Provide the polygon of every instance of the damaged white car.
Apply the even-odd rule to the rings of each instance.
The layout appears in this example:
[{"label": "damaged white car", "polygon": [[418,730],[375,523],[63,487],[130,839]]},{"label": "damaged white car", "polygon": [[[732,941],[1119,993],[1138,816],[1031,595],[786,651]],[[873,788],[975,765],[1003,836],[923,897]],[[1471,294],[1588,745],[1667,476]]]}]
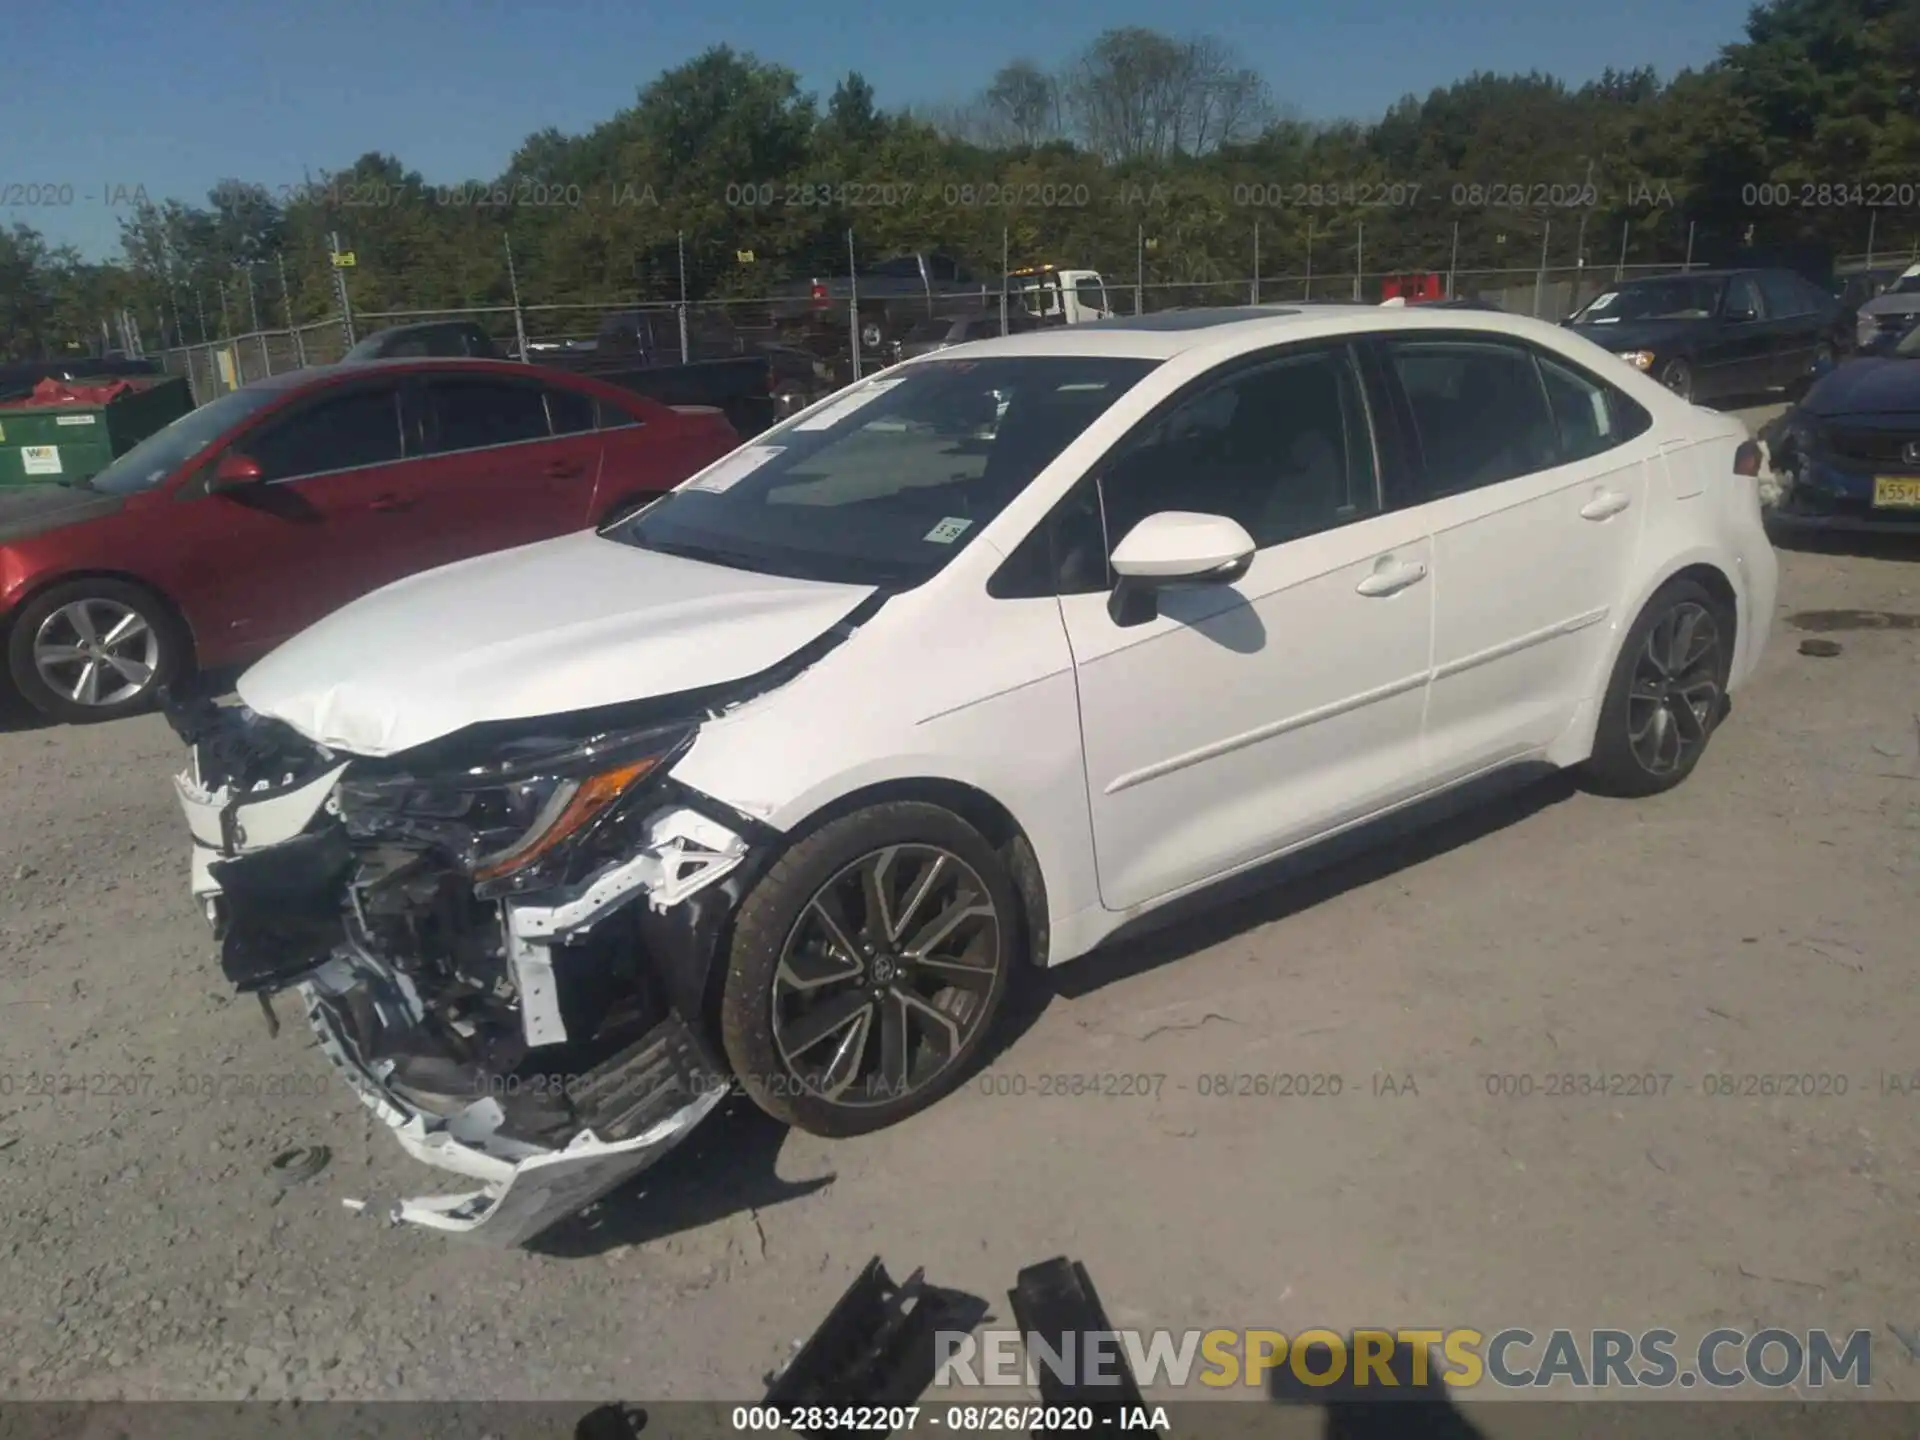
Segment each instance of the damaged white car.
[{"label": "damaged white car", "polygon": [[603,529],[429,571],[350,604],[246,672],[235,707],[176,692],[167,707],[194,758],[177,784],[194,836],[193,890],[216,927],[226,976],[244,992],[296,991],[329,1056],[413,1155],[473,1179],[478,1188],[399,1206],[412,1222],[518,1243],[663,1155],[737,1085],[771,1114],[820,1134],[851,1135],[905,1118],[955,1086],[982,1044],[1016,967],[1080,956],[1129,921],[1207,884],[1505,766],[1582,764],[1607,789],[1652,794],[1686,778],[1761,652],[1776,588],[1745,435],[1558,328],[1493,313],[1316,306],[1175,313],[988,341],[914,360],[800,413],[637,514]]}]

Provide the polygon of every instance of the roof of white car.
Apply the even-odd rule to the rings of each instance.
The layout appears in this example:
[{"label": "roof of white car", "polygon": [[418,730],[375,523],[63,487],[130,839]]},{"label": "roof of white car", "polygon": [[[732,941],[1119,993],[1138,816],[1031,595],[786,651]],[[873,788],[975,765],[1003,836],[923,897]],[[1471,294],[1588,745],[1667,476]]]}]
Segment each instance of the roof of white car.
[{"label": "roof of white car", "polygon": [[1359,304],[1298,304],[1185,309],[1116,317],[1076,326],[1060,327],[975,341],[938,352],[927,359],[948,360],[999,355],[1087,355],[1165,359],[1202,347],[1231,350],[1361,331],[1429,329],[1468,329],[1524,335],[1558,330],[1547,322],[1495,311],[1455,308],[1393,307]]}]

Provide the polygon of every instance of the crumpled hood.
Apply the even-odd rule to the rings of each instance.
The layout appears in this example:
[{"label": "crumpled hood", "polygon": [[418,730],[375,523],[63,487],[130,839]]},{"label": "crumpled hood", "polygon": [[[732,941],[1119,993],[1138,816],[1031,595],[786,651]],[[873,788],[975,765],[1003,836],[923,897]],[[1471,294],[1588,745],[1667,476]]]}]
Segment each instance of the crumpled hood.
[{"label": "crumpled hood", "polygon": [[399,753],[479,722],[540,717],[675,694],[748,677],[773,666],[830,629],[873,593],[872,587],[773,577],[647,551],[585,532],[460,562],[401,580],[345,606],[279,647],[241,676],[238,695],[254,711],[283,721],[317,743],[348,754],[376,757]]}]

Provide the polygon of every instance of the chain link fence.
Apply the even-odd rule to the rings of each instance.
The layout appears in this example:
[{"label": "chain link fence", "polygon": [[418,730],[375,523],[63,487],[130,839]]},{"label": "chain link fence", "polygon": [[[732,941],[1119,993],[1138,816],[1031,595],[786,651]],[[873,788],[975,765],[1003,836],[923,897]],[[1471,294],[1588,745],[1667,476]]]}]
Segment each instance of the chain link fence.
[{"label": "chain link fence", "polygon": [[[912,252],[848,234],[781,258],[682,237],[667,253],[634,260],[632,281],[587,300],[540,301],[540,262],[515,259],[505,240],[499,276],[471,283],[507,292],[467,306],[394,306],[392,298],[443,278],[387,276],[370,285],[363,271],[329,269],[324,289],[336,298],[330,310],[299,325],[224,336],[229,311],[223,286],[214,307],[194,304],[205,340],[157,351],[168,371],[189,377],[196,403],[270,376],[340,360],[355,340],[392,326],[451,320],[473,321],[507,354],[537,362],[544,351],[593,343],[609,315],[649,316],[654,335],[679,335],[682,353],[695,358],[767,344],[798,345],[831,364],[843,379],[886,361],[872,341],[876,313],[895,327],[923,306],[926,319],[973,309],[1002,314],[1001,282],[976,280],[925,292],[866,284],[869,264]],[[1544,235],[1540,264],[1455,270],[1453,255],[1394,256],[1394,266],[1340,269],[1337,261],[1376,260],[1357,231],[1349,238],[1311,230],[1304,257],[1294,243],[1292,268],[1263,272],[1262,252],[1280,237],[1253,224],[1238,232],[1153,239],[1142,224],[1128,254],[1116,254],[1110,234],[1081,248],[1063,244],[1051,256],[1060,263],[1099,271],[1114,314],[1142,313],[1180,307],[1317,302],[1379,303],[1388,280],[1407,275],[1437,275],[1445,295],[1557,322],[1621,279],[1695,269],[1684,260],[1632,258],[1632,232],[1622,232],[1615,263],[1592,263],[1581,239],[1579,263],[1550,265]],[[1040,247],[1009,225],[998,233],[998,266],[973,266],[974,276],[1002,274]],[[1840,273],[1920,261],[1920,233],[1905,252],[1887,247],[1836,261]],[[827,279],[836,298],[812,306],[804,323],[793,321],[794,300]],[[281,261],[276,308],[296,309],[285,275],[292,262]],[[378,292],[386,307],[361,309],[354,289]],[[174,324],[163,328],[179,336],[182,299],[176,294]]]}]

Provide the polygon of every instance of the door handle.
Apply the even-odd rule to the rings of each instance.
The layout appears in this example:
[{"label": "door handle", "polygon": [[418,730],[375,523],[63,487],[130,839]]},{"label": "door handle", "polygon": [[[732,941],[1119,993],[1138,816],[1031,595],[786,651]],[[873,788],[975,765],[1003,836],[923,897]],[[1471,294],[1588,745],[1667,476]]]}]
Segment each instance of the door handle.
[{"label": "door handle", "polygon": [[1392,595],[1424,579],[1427,573],[1426,565],[1419,563],[1384,564],[1360,582],[1356,589],[1358,594],[1374,598]]},{"label": "door handle", "polygon": [[1631,499],[1628,495],[1616,492],[1602,491],[1580,509],[1580,515],[1585,519],[1596,521],[1604,520],[1630,507]]},{"label": "door handle", "polygon": [[389,494],[376,497],[370,503],[369,508],[385,513],[403,512],[413,508],[414,501],[401,496]]},{"label": "door handle", "polygon": [[573,461],[555,461],[545,467],[544,473],[548,478],[561,479],[577,478],[585,468],[581,462]]}]

